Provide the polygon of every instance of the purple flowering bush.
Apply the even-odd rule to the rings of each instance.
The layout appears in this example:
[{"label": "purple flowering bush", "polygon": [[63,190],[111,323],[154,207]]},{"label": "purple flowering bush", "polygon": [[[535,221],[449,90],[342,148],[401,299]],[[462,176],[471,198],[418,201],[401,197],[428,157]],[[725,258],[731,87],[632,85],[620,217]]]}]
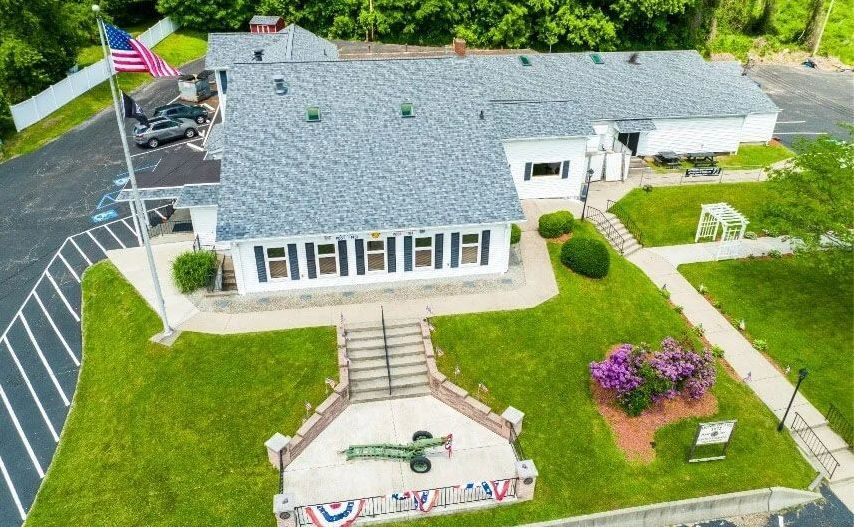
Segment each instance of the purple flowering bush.
[{"label": "purple flowering bush", "polygon": [[698,352],[669,337],[662,341],[660,351],[651,351],[629,344],[621,344],[603,361],[590,363],[589,367],[592,379],[602,388],[616,393],[618,403],[629,415],[636,416],[652,405],[664,399],[671,399],[681,394],[690,399],[699,399],[713,386],[716,380],[714,355],[708,350]]}]

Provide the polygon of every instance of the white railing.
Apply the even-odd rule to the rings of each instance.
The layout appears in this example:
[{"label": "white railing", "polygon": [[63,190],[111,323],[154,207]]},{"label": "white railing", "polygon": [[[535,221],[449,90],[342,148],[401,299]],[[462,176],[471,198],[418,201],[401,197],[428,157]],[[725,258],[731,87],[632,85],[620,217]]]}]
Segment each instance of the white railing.
[{"label": "white railing", "polygon": [[[105,60],[101,60],[74,73],[27,100],[10,107],[13,119],[18,132],[39,121],[87,91],[108,79],[108,70]],[[180,26],[167,17],[161,20],[136,38],[150,49],[176,30]]]}]

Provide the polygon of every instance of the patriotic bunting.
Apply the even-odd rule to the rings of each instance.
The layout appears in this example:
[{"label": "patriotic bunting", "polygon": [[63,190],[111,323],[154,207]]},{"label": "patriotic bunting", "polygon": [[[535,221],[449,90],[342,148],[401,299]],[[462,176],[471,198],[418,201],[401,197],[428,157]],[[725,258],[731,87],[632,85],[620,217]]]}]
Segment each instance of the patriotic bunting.
[{"label": "patriotic bunting", "polygon": [[335,502],[327,504],[307,506],[305,509],[309,518],[316,527],[351,527],[361,513],[364,506],[365,499],[359,499],[345,502]]}]

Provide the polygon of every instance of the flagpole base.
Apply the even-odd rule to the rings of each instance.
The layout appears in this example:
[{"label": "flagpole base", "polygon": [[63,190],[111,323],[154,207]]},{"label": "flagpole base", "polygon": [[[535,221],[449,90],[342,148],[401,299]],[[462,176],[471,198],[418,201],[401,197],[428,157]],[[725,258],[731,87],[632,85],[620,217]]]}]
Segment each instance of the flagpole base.
[{"label": "flagpole base", "polygon": [[173,329],[169,332],[161,332],[156,334],[150,338],[150,341],[159,344],[169,347],[175,342],[180,335],[182,331]]}]

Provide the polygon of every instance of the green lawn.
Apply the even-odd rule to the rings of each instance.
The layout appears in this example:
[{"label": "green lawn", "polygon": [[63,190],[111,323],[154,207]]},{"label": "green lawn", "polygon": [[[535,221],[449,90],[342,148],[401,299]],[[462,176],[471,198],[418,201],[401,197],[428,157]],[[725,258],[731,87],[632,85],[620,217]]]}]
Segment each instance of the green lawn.
[{"label": "green lawn", "polygon": [[[5,140],[2,146],[2,158],[4,159],[32,152],[84,122],[112,104],[108,82],[103,82],[42,120]],[[196,31],[179,29],[152,49],[172,65],[181,65],[203,56],[207,50],[206,34]],[[130,92],[155,79],[147,74],[121,73],[117,75],[120,88],[126,92]],[[163,82],[175,82],[174,79],[160,81]]]},{"label": "green lawn", "polygon": [[316,405],[325,397],[324,378],[337,378],[335,333],[331,327],[227,336],[184,333],[170,349],[147,341],[160,329],[159,319],[110,263],[101,263],[91,268],[84,277],[84,359],[74,403],[64,429],[59,448],[26,523],[27,527],[66,526],[151,526],[272,525],[271,498],[278,490],[278,473],[268,463],[263,443],[275,432],[292,433],[300,426],[306,400]]},{"label": "green lawn", "polygon": [[854,402],[851,395],[854,391],[854,326],[854,267],[850,253],[840,252],[838,256],[847,270],[843,275],[833,275],[812,265],[808,255],[777,259],[743,260],[692,264],[680,266],[679,270],[696,287],[703,283],[708,289],[710,297],[721,303],[721,309],[736,320],[745,319],[749,337],[765,340],[768,344],[767,352],[781,368],[791,367],[789,378],[795,383],[799,367],[806,367],[811,372],[801,387],[807,398],[823,413],[832,402],[854,423]]},{"label": "green lawn", "polygon": [[721,156],[717,158],[720,167],[727,169],[742,168],[746,169],[763,167],[767,167],[775,163],[792,157],[794,153],[782,144],[766,145],[749,145],[745,144],[740,146],[736,155]]},{"label": "green lawn", "polygon": [[728,202],[747,217],[751,221],[747,230],[759,233],[763,226],[759,211],[764,204],[775,197],[766,183],[736,183],[732,184],[689,184],[671,187],[655,187],[649,192],[635,188],[619,201],[610,211],[625,221],[630,219],[641,233],[641,243],[646,246],[658,246],[693,243],[702,204]]},{"label": "green lawn", "polygon": [[[789,436],[775,432],[776,421],[770,411],[741,383],[719,368],[716,393],[721,411],[709,420],[738,418],[738,425],[726,461],[692,464],[685,461],[698,422],[694,418],[666,427],[657,433],[656,460],[648,465],[630,463],[616,446],[610,430],[590,399],[588,363],[602,358],[610,346],[622,342],[657,342],[668,335],[681,336],[688,330],[685,323],[641,271],[613,253],[610,274],[600,281],[579,277],[558,263],[559,245],[550,243],[550,251],[561,295],[534,309],[434,318],[434,343],[445,352],[438,364],[444,373],[474,394],[481,382],[489,388],[488,402],[498,413],[511,404],[526,413],[521,441],[525,454],[534,460],[540,473],[534,501],[460,516],[434,518],[416,525],[465,527],[514,525],[649,503],[779,485],[803,489],[815,474],[800,455]],[[580,235],[592,235],[592,227],[580,225]],[[457,364],[462,372],[456,379],[453,372]]]}]

